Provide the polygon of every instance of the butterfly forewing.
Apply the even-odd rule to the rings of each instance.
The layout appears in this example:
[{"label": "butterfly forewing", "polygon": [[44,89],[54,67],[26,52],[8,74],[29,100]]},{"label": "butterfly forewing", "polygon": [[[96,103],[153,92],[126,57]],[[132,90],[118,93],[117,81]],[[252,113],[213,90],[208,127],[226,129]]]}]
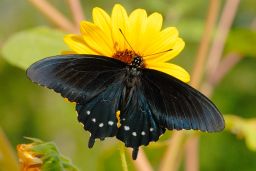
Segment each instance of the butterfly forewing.
[{"label": "butterfly forewing", "polygon": [[91,99],[95,97],[100,93],[105,90],[108,86],[120,78],[120,73],[124,73],[125,69],[125,64],[120,61],[107,57],[90,55],[64,55],[62,56],[57,56],[46,58],[37,62],[30,66],[27,72],[28,77],[34,82],[47,87],[59,93],[64,97],[72,101],[82,104],[84,104]]},{"label": "butterfly forewing", "polygon": [[222,116],[214,104],[206,97],[198,91],[190,86],[175,78],[171,76],[161,72],[154,70],[148,69],[144,69],[142,75],[142,87],[144,94],[148,101],[152,110],[152,112],[159,122],[160,125],[168,129],[178,129],[176,130],[185,129],[192,129],[211,132],[218,131],[224,129],[224,120]]}]

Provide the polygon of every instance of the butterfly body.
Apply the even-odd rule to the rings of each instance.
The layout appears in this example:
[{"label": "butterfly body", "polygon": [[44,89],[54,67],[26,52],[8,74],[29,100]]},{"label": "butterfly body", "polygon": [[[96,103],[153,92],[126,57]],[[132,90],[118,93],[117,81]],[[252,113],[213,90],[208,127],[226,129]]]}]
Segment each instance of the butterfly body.
[{"label": "butterfly body", "polygon": [[[93,55],[81,55],[75,54],[73,55],[63,55],[46,58],[31,65],[27,72],[28,77],[34,82],[52,89],[71,101],[76,103],[76,108],[78,115],[78,120],[84,125],[84,129],[91,133],[88,145],[90,149],[97,138],[103,140],[107,137],[111,137],[115,136],[125,144],[125,146],[133,148],[133,158],[136,159],[139,147],[142,145],[147,145],[152,141],[157,141],[166,129],[172,130],[191,129],[211,132],[223,130],[224,126],[224,121],[222,116],[214,104],[207,98],[195,89],[175,78],[162,72],[145,68],[142,57],[135,55],[129,64],[119,60],[108,57]],[[117,111],[121,113],[117,117]]]}]

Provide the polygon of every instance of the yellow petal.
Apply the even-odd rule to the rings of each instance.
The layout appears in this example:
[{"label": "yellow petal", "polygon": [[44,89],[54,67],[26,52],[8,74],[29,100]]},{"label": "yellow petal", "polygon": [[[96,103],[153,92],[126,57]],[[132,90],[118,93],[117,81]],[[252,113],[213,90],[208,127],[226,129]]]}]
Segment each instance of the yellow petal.
[{"label": "yellow petal", "polygon": [[[147,48],[144,52],[143,56],[146,56],[145,58],[146,59],[155,59],[159,58],[164,55],[165,55],[165,53],[161,53],[158,52],[163,52],[169,49],[173,49],[172,51],[168,52],[169,54],[173,51],[177,51],[175,48],[179,47],[180,48],[177,43],[178,40],[178,43],[184,44],[184,41],[183,43],[181,42],[182,40],[178,38],[178,32],[176,28],[174,27],[168,27],[159,33],[155,39]],[[169,60],[175,56],[169,56]],[[154,54],[156,53],[158,53],[160,54],[155,55],[151,55]],[[148,56],[146,55],[150,55],[151,56]],[[176,47],[173,46],[177,45],[176,46]]]},{"label": "yellow petal", "polygon": [[82,37],[77,35],[71,34],[67,35],[64,38],[65,43],[76,53],[79,54],[97,54],[97,52],[87,46]]},{"label": "yellow petal", "polygon": [[136,9],[130,14],[129,19],[129,35],[128,40],[134,50],[135,46],[137,50],[138,49],[140,48],[138,47],[144,43],[143,37],[142,35],[144,34],[147,23],[147,14],[145,10],[141,9]]},{"label": "yellow petal", "polygon": [[105,35],[107,34],[102,30],[95,24],[89,22],[83,21],[82,23],[81,21],[81,25],[80,29],[85,43],[91,48],[98,52],[99,55],[110,56],[112,56],[114,53],[113,47],[112,40],[109,40]]},{"label": "yellow petal", "polygon": [[143,40],[143,41],[139,47],[139,52],[144,52],[146,48],[148,48],[149,45],[153,43],[159,34],[160,30],[161,30],[162,24],[163,19],[161,14],[157,13],[152,13],[147,19],[146,27],[144,33],[140,36],[142,37],[141,40]]},{"label": "yellow petal", "polygon": [[165,50],[172,48],[172,47],[174,43],[178,37],[178,30],[174,27],[169,27],[163,30],[158,34],[156,39],[152,41],[152,42],[149,47],[144,51],[145,55],[148,55]]},{"label": "yellow petal", "polygon": [[151,14],[148,18],[147,25],[147,30],[151,31],[158,32],[161,30],[162,24],[163,19],[161,14],[154,12],[156,13]]},{"label": "yellow petal", "polygon": [[104,31],[106,39],[107,39],[112,42],[112,46],[113,46],[112,35],[111,36],[112,32],[112,29],[110,16],[103,10],[100,8],[97,7],[93,9],[93,18],[94,24],[98,26],[100,29]]},{"label": "yellow petal", "polygon": [[66,51],[62,51],[61,54],[62,55],[76,54],[78,54],[74,51],[68,50],[64,50]]},{"label": "yellow petal", "polygon": [[189,82],[190,80],[190,76],[188,72],[186,70],[179,66],[174,64],[166,63],[146,63],[146,67],[152,69],[160,71],[170,75],[184,82]]},{"label": "yellow petal", "polygon": [[122,51],[129,48],[129,46],[127,43],[119,30],[120,29],[121,29],[124,35],[128,35],[128,17],[125,9],[120,4],[116,4],[113,8],[111,17],[112,25],[112,38],[114,42],[114,49],[117,51]]},{"label": "yellow petal", "polygon": [[[147,60],[154,62],[164,62],[168,61],[172,59],[176,56],[184,49],[185,45],[184,41],[180,38],[178,38],[175,42],[170,51],[161,53],[160,54],[156,55],[148,56]],[[161,50],[159,51],[161,52]]]}]

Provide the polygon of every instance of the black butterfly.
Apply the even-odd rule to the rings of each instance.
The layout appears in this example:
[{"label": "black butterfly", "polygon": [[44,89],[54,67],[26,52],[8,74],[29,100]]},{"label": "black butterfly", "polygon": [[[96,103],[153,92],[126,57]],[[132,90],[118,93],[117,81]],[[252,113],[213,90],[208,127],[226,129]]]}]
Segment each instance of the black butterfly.
[{"label": "black butterfly", "polygon": [[[72,102],[76,102],[76,109],[78,113],[78,120],[84,124],[84,129],[89,131],[91,134],[88,145],[90,149],[94,144],[96,137],[102,140],[106,137],[111,137],[115,136],[120,140],[124,142],[126,147],[133,147],[133,159],[136,159],[139,147],[142,145],[147,145],[152,141],[157,141],[166,129],[172,130],[191,129],[205,131],[209,132],[220,131],[224,128],[224,119],[214,104],[205,96],[195,89],[181,81],[165,73],[142,67],[143,63],[141,56],[135,56],[130,64],[128,64],[116,59],[108,57],[93,55],[81,54],[83,55],[76,54],[72,55],[62,55],[46,58],[39,61],[30,66],[27,71],[27,76],[34,82],[54,90]],[[120,122],[116,114],[120,110]]]}]

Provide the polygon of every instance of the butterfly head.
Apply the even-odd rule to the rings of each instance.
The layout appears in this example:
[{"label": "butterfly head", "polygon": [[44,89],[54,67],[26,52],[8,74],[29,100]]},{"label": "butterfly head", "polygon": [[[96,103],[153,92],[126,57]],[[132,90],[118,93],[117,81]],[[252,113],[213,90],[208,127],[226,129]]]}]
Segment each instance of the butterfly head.
[{"label": "butterfly head", "polygon": [[134,56],[132,60],[130,65],[133,67],[138,68],[142,67],[143,65],[143,61],[142,57],[141,57],[137,55],[138,56]]},{"label": "butterfly head", "polygon": [[135,68],[143,68],[144,66],[144,64],[142,56],[139,55],[132,50],[127,50],[127,49],[123,51],[117,51],[112,57],[126,63]]}]

